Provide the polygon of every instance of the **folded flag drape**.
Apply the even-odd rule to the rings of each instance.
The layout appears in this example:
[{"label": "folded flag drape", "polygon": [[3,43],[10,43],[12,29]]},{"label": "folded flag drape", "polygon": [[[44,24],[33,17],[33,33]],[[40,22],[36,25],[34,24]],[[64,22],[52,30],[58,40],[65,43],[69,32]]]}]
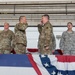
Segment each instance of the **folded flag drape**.
[{"label": "folded flag drape", "polygon": [[56,55],[37,55],[25,54],[27,55],[23,54],[22,55],[20,54],[6,54],[2,55],[1,53],[0,58],[0,74],[3,75],[75,75],[75,56],[70,56]]}]

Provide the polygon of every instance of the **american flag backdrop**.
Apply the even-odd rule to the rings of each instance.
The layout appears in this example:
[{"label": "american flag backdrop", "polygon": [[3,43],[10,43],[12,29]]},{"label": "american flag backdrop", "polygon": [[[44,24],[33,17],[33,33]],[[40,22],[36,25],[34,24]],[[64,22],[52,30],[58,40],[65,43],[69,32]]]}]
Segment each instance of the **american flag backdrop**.
[{"label": "american flag backdrop", "polygon": [[0,57],[0,75],[75,75],[75,56],[70,56],[56,55],[57,56],[53,55],[37,55],[25,54],[27,55],[23,54],[22,55],[20,54],[3,54],[5,55],[1,54]]}]

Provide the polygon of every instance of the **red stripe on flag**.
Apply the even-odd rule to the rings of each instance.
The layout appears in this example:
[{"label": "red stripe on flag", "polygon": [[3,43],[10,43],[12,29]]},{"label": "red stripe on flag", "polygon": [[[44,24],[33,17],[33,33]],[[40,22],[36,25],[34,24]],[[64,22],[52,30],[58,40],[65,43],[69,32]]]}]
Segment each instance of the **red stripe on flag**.
[{"label": "red stripe on flag", "polygon": [[64,55],[56,55],[57,61],[62,62],[75,62],[75,56],[66,55],[62,56]]},{"label": "red stripe on flag", "polygon": [[38,75],[42,75],[37,65],[33,59],[32,55],[31,54],[27,54],[28,58],[29,58],[30,62]]}]

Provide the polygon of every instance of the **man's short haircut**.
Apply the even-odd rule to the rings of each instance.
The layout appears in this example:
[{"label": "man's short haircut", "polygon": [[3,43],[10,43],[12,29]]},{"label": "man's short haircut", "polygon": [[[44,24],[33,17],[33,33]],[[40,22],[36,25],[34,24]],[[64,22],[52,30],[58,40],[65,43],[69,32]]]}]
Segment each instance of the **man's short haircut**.
[{"label": "man's short haircut", "polygon": [[20,16],[19,19],[19,21],[24,17],[26,16]]},{"label": "man's short haircut", "polygon": [[70,24],[73,26],[72,22],[68,22],[67,25],[67,27],[69,23]]},{"label": "man's short haircut", "polygon": [[45,14],[41,17],[47,17],[49,21],[49,17],[50,18],[48,14]]}]

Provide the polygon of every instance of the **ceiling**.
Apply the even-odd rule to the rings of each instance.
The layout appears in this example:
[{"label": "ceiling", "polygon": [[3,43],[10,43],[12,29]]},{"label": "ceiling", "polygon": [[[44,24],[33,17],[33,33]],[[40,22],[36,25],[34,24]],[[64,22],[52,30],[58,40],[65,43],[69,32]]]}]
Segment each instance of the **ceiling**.
[{"label": "ceiling", "polygon": [[60,1],[56,2],[43,2],[45,1],[42,2],[38,1],[40,2],[35,1],[37,2],[30,2],[24,3],[26,2],[22,3],[24,2],[16,2],[18,3],[14,2],[7,2],[3,3],[5,2],[1,3],[0,4],[0,14],[15,14],[13,15],[18,14],[75,14],[75,3],[73,2],[68,2],[70,1],[66,2],[58,2]]},{"label": "ceiling", "polygon": [[[24,15],[26,16],[29,23],[29,25],[33,25],[33,27],[36,23],[36,26],[39,21],[40,21],[42,14],[49,14],[50,16],[51,22],[55,23],[54,25],[56,25],[56,19],[57,20],[65,21],[66,20],[72,20],[74,23],[75,17],[75,4],[74,0],[65,0],[61,1],[63,0],[59,1],[61,0],[55,1],[57,0],[49,1],[51,0],[47,1],[49,0],[45,1],[40,0],[42,1],[23,1],[19,0],[21,1],[16,1],[16,0],[12,2],[8,1],[10,2],[5,2],[6,1],[6,0],[5,1],[3,0],[4,1],[4,2],[1,2],[0,3],[0,25],[4,25],[2,24],[6,21],[10,23],[14,26],[18,21],[19,16]],[[57,23],[59,26],[60,24]],[[66,15],[68,16],[65,16]]]}]

